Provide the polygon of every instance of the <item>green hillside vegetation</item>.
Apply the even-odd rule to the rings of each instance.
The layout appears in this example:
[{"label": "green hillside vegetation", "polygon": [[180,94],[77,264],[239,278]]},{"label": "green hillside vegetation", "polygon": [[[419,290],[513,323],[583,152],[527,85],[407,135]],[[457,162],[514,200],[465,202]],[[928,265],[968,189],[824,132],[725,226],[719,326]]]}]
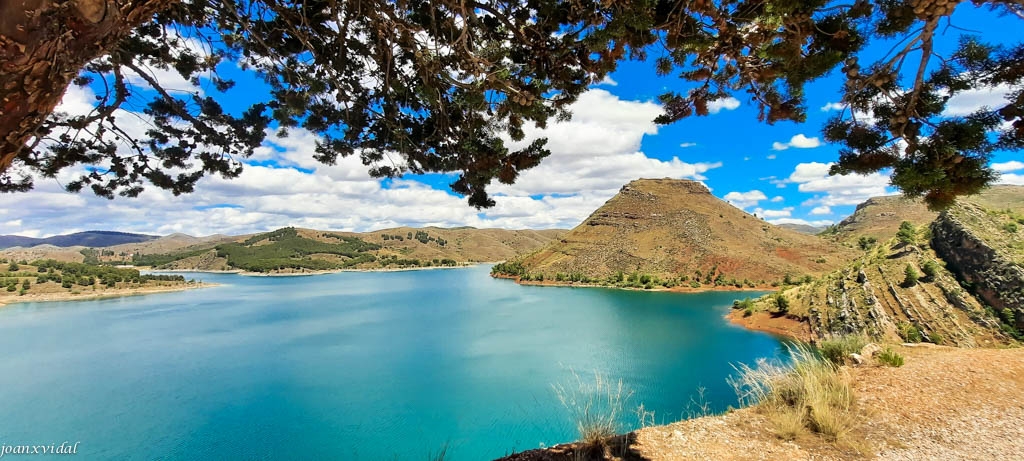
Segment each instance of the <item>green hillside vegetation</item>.
[{"label": "green hillside vegetation", "polygon": [[82,263],[51,260],[39,260],[30,264],[10,265],[7,269],[17,269],[13,271],[0,272],[0,285],[7,293],[16,292],[21,296],[31,292],[51,292],[63,290],[70,290],[140,287],[154,284],[181,283],[185,282],[184,277],[179,275],[167,275],[141,274],[138,270],[134,269]]},{"label": "green hillside vegetation", "polygon": [[145,254],[137,253],[132,256],[131,264],[137,266],[160,267],[165,265],[171,262],[186,258],[197,256],[209,251],[208,247],[203,249],[157,254]]},{"label": "green hillside vegetation", "polygon": [[[295,228],[290,227],[251,237],[242,242],[217,245],[215,249],[218,257],[226,258],[230,266],[253,272],[268,272],[289,269],[328,270],[352,267],[361,264],[376,261],[376,256],[368,252],[380,249],[380,245],[369,243],[357,238],[327,234],[326,236],[336,239],[340,243],[328,243],[300,236]],[[343,257],[338,260],[311,257],[315,255],[333,255]]]},{"label": "green hillside vegetation", "polygon": [[150,253],[143,248],[119,248],[121,259],[115,250],[85,249],[81,253],[85,259],[109,263],[118,263],[174,270],[239,270],[264,273],[286,273],[348,269],[392,269],[434,267],[452,267],[481,262],[510,259],[528,250],[536,249],[565,232],[558,230],[519,230],[460,228],[452,229],[429,227],[421,229],[409,228],[396,228],[364,233],[335,232],[286,227],[271,232],[235,237],[233,242],[221,239]]}]

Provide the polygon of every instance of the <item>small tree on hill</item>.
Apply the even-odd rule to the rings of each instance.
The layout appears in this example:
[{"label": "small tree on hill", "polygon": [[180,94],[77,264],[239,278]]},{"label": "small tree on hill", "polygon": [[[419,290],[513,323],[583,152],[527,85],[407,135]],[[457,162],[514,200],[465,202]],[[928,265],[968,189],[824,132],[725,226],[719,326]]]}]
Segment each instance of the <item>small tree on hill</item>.
[{"label": "small tree on hill", "polygon": [[900,226],[899,230],[897,233],[897,237],[900,242],[906,244],[914,244],[917,239],[917,230],[915,226],[908,221],[903,221]]},{"label": "small tree on hill", "polygon": [[905,279],[903,285],[906,287],[911,287],[917,284],[919,276],[915,268],[911,264],[907,264],[904,271],[905,273]]},{"label": "small tree on hill", "polygon": [[876,243],[876,239],[873,237],[861,236],[858,241],[858,245],[860,249],[865,250],[869,249]]},{"label": "small tree on hill", "polygon": [[922,271],[929,280],[934,279],[937,275],[939,267],[937,262],[933,260],[929,260],[924,263],[922,267]]},{"label": "small tree on hill", "polygon": [[783,293],[777,293],[774,298],[778,311],[783,314],[787,313],[790,306],[788,299]]}]

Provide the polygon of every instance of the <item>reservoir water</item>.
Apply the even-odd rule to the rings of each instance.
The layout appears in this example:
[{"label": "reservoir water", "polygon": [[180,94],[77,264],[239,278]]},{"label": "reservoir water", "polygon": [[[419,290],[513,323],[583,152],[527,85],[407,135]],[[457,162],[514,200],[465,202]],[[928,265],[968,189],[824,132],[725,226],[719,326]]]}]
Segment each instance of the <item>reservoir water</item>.
[{"label": "reservoir water", "polygon": [[[782,356],[784,347],[778,338],[730,325],[723,317],[740,293],[683,294],[602,289],[529,287],[489,278],[487,266],[462,269],[375,273],[345,273],[304,277],[250,277],[228,274],[184,274],[223,286],[175,293],[91,301],[16,304],[0,310],[0,444],[45,445],[77,442],[80,459],[266,459],[423,460],[447,445],[447,460],[491,459],[510,453],[574,440],[576,433],[568,411],[559,402],[552,385],[574,386],[573,372],[592,384],[595,372],[633,391],[628,408],[643,404],[659,423],[675,421],[695,410],[699,387],[712,410],[721,411],[737,400],[726,380],[734,364]],[[622,423],[635,426],[638,417],[627,410]]]}]

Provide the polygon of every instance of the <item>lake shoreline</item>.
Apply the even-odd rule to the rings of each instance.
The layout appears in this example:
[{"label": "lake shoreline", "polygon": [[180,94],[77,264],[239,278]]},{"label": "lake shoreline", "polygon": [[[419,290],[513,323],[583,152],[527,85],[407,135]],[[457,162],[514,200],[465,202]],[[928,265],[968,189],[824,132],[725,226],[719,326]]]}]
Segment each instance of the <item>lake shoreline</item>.
[{"label": "lake shoreline", "polygon": [[527,286],[560,287],[591,288],[601,288],[631,291],[662,292],[687,293],[724,292],[773,292],[778,290],[778,287],[746,287],[724,286],[700,287],[696,288],[687,286],[678,286],[670,288],[662,286],[653,287],[649,289],[630,287],[623,287],[586,283],[572,282],[542,281],[522,281],[520,277],[502,274],[491,274],[492,278],[511,280],[520,285]]},{"label": "lake shoreline", "polygon": [[98,300],[176,292],[221,286],[220,284],[203,282],[187,283],[182,285],[130,288],[72,293],[73,292],[28,293],[23,296],[17,296],[10,299],[6,297],[0,299],[0,308],[11,306],[21,303],[80,301]]},{"label": "lake shoreline", "polygon": [[[804,342],[810,342],[815,338],[808,329],[807,324],[797,319],[786,316],[775,317],[768,313],[759,312],[745,318],[740,310],[732,309],[722,318],[729,323],[749,330],[763,332],[793,340]],[[649,289],[629,287],[621,287],[571,282],[539,281],[523,282],[520,277],[501,274],[491,274],[492,278],[512,280],[518,285],[529,286],[583,288],[600,288],[630,291],[661,292],[692,294],[714,292],[753,292],[776,291],[779,287],[757,287],[753,288],[745,287],[738,288],[733,286],[723,287],[718,286],[697,288],[680,286],[669,288],[661,286]]]},{"label": "lake shoreline", "polygon": [[160,273],[200,273],[223,274],[233,274],[250,277],[287,277],[310,276],[325,275],[350,272],[364,272],[368,273],[377,272],[398,272],[428,270],[447,269],[460,269],[477,267],[486,264],[494,264],[490,262],[481,262],[455,266],[410,267],[394,268],[352,269],[336,269],[321,271],[295,272],[283,273],[269,273],[255,272],[240,270],[200,270],[178,269],[158,269],[143,267],[135,267],[136,269]]}]

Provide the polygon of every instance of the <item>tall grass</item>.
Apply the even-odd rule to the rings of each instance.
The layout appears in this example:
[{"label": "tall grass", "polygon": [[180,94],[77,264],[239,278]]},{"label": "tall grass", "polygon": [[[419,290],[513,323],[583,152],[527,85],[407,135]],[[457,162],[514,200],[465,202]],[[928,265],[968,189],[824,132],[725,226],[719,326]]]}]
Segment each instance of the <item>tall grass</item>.
[{"label": "tall grass", "polygon": [[621,421],[628,401],[634,395],[631,390],[626,389],[622,381],[612,383],[599,373],[595,373],[593,382],[586,381],[573,370],[573,381],[567,384],[553,384],[553,389],[560,402],[570,413],[579,435],[579,441],[587,445],[598,445],[619,433],[622,428]]},{"label": "tall grass", "polygon": [[821,357],[809,346],[798,345],[789,347],[790,364],[759,361],[755,367],[740,365],[735,367],[738,375],[729,379],[743,404],[754,405],[771,421],[778,436],[785,439],[794,439],[807,432],[816,433],[831,441],[838,441],[847,437],[856,425],[854,410],[855,398],[850,386],[848,375],[834,363]]}]

